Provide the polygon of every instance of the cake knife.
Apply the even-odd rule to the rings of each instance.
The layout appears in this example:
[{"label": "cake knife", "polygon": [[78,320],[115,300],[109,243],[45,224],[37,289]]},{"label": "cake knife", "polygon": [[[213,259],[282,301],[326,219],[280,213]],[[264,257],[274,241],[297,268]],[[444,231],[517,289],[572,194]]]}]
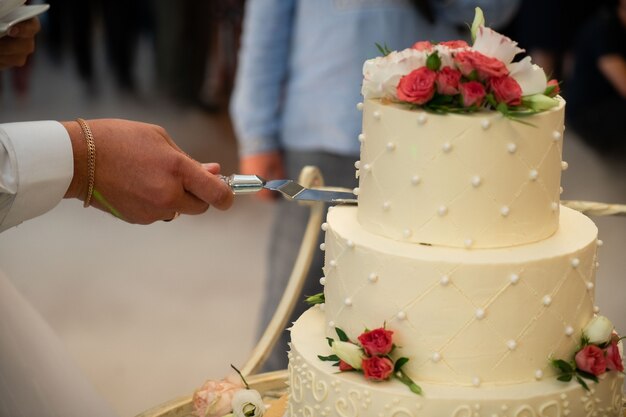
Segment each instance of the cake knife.
[{"label": "cake knife", "polygon": [[229,176],[221,176],[221,179],[227,183],[236,195],[255,193],[264,189],[281,192],[280,193],[289,200],[306,201],[318,201],[327,202],[333,204],[356,204],[357,200],[353,192],[337,191],[326,189],[309,189],[291,180],[282,179],[280,180],[266,180],[256,175],[248,175],[234,174]]}]

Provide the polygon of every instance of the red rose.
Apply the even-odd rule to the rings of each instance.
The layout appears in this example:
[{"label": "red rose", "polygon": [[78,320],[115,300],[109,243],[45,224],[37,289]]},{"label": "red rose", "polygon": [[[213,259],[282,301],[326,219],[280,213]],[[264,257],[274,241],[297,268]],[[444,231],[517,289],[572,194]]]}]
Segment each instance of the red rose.
[{"label": "red rose", "polygon": [[420,105],[426,103],[433,97],[435,90],[435,81],[437,77],[436,73],[426,67],[420,67],[419,69],[415,70],[401,78],[397,87],[397,95],[400,100]]},{"label": "red rose", "polygon": [[339,367],[340,371],[350,371],[354,369],[354,368],[344,361],[340,359],[339,363]]},{"label": "red rose", "polygon": [[429,41],[420,41],[415,43],[411,48],[420,51],[431,51],[433,48],[433,44]]},{"label": "red rose", "polygon": [[615,370],[619,372],[624,372],[624,366],[622,360],[617,343],[617,342],[613,341],[605,350],[607,365],[607,370]]},{"label": "red rose", "polygon": [[381,381],[385,380],[390,376],[393,371],[393,364],[389,358],[383,357],[376,356],[362,360],[362,367],[365,378],[370,380],[377,381]]},{"label": "red rose", "polygon": [[575,360],[577,368],[581,370],[592,374],[598,376],[602,374],[606,371],[607,363],[604,355],[604,351],[595,345],[587,345],[575,355]]},{"label": "red rose", "polygon": [[455,40],[451,41],[447,41],[441,42],[438,44],[447,47],[451,49],[458,49],[465,48],[469,47],[469,46],[466,41],[462,40]]},{"label": "red rose", "polygon": [[552,79],[547,82],[547,90],[549,91],[549,95],[550,97],[554,97],[560,93],[560,87],[558,82],[556,79]]},{"label": "red rose", "polygon": [[466,51],[460,51],[454,55],[454,60],[463,75],[468,76],[472,73],[473,70],[476,70],[480,79],[485,79],[491,77],[499,77],[507,75],[509,72],[504,63],[496,58],[489,57],[477,51],[468,50]]},{"label": "red rose", "polygon": [[393,344],[392,339],[393,331],[386,330],[384,328],[380,328],[365,332],[357,338],[368,356],[384,355],[388,354],[392,350]]},{"label": "red rose", "polygon": [[466,83],[461,83],[459,86],[459,90],[462,98],[462,102],[464,107],[469,107],[475,105],[480,106],[486,94],[484,86],[479,82],[475,81],[471,81]]},{"label": "red rose", "polygon": [[437,73],[437,78],[436,82],[437,86],[437,93],[444,95],[453,95],[458,94],[459,90],[459,82],[462,75],[460,71],[451,68],[446,66]]},{"label": "red rose", "polygon": [[521,104],[522,89],[521,88],[515,79],[509,76],[505,76],[501,77],[497,77],[491,78],[489,82],[491,90],[493,91],[497,102],[506,104],[516,106]]}]

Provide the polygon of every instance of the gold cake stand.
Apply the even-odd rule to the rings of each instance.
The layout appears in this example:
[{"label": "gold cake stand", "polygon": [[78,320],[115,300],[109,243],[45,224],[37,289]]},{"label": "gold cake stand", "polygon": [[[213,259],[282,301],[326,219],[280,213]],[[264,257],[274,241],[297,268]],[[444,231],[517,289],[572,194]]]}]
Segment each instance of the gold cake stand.
[{"label": "gold cake stand", "polygon": [[[264,417],[283,417],[286,408],[287,370],[257,374],[267,359],[278,340],[282,331],[286,328],[288,319],[296,304],[306,276],[311,264],[325,210],[324,203],[318,202],[299,202],[310,207],[310,214],[298,255],[287,286],[272,319],[261,338],[253,350],[250,358],[241,370],[251,388],[260,392],[266,403],[271,404]],[[191,394],[173,399],[139,414],[135,417],[191,417],[193,409]],[[606,216],[611,215],[626,216],[626,205],[601,203],[586,201],[564,201],[560,204],[590,216]],[[313,166],[305,166],[299,175],[298,183],[307,188],[316,188],[334,190],[349,191],[333,187],[324,187],[324,181],[320,170]],[[624,403],[624,417],[626,417],[626,397]]]}]

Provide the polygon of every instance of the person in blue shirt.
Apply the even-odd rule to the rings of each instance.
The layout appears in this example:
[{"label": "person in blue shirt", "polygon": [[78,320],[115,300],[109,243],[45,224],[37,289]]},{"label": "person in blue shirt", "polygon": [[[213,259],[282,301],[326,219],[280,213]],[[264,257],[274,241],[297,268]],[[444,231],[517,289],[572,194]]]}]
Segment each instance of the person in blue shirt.
[{"label": "person in blue shirt", "polygon": [[[497,27],[509,21],[518,9],[518,0],[497,1],[493,0],[406,1],[374,0],[248,0],[244,16],[244,26],[237,75],[231,103],[231,112],[239,146],[241,173],[260,175],[266,179],[281,178],[296,179],[303,165],[314,165],[319,167],[328,186],[356,187],[354,163],[358,158],[361,115],[356,106],[360,100],[363,61],[379,55],[376,43],[398,50],[406,48],[420,40],[442,41],[468,38],[463,31],[472,21],[476,7],[482,7],[490,27]],[[265,329],[283,292],[295,260],[308,214],[306,208],[282,200],[276,209],[269,252],[266,293],[260,328]],[[319,279],[322,275],[323,256],[318,251],[302,294],[311,295],[321,292]],[[266,364],[266,370],[286,368],[288,334],[284,332],[283,338]],[[299,302],[292,319],[296,319],[307,306]],[[266,193],[263,198],[272,198]]]}]

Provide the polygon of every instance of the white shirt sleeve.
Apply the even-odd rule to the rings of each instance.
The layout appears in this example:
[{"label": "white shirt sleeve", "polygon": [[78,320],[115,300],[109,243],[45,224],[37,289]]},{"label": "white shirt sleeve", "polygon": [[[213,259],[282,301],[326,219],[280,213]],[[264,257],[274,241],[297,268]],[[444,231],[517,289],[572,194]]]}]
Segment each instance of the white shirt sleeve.
[{"label": "white shirt sleeve", "polygon": [[71,182],[73,174],[73,152],[69,135],[63,125],[55,121],[40,121],[0,124],[0,232],[49,211],[59,203],[65,194]]}]

